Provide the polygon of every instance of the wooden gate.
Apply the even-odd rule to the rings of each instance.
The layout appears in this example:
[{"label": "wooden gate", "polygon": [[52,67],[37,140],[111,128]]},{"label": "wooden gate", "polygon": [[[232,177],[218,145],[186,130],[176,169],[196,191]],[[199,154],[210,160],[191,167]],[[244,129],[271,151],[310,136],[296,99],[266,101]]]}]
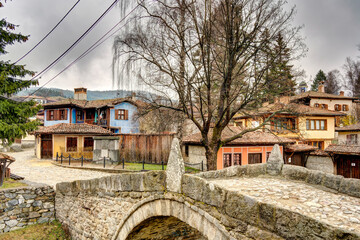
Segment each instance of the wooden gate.
[{"label": "wooden gate", "polygon": [[347,156],[343,155],[339,157],[337,161],[337,174],[340,175],[344,176],[346,178],[356,178],[360,179],[360,156]]},{"label": "wooden gate", "polygon": [[262,154],[260,153],[249,153],[248,156],[248,164],[253,164],[262,163]]},{"label": "wooden gate", "polygon": [[51,158],[53,157],[52,146],[52,135],[50,134],[45,134],[41,135],[41,158]]}]

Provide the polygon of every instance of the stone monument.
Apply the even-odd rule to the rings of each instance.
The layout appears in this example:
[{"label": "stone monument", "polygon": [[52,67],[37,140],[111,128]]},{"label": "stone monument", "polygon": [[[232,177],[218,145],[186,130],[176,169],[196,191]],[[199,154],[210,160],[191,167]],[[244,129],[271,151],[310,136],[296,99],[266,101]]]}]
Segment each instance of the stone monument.
[{"label": "stone monument", "polygon": [[280,148],[278,144],[275,144],[268,159],[267,164],[266,172],[270,175],[278,175],[281,173],[284,162],[283,161],[283,157],[281,153]]},{"label": "stone monument", "polygon": [[166,174],[166,183],[167,189],[168,191],[173,192],[181,193],[181,184],[182,176],[183,176],[185,172],[185,168],[183,159],[180,147],[179,140],[175,137],[172,142],[171,149],[167,165]]}]

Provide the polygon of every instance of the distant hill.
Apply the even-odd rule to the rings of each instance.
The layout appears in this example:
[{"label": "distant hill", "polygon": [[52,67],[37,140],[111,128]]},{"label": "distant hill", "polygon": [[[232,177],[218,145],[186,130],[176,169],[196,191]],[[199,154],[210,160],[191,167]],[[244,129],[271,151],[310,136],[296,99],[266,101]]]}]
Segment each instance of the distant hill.
[{"label": "distant hill", "polygon": [[[89,90],[87,92],[87,96],[88,100],[110,99],[115,98],[121,98],[131,96],[132,92],[131,91],[121,90],[98,91],[93,91]],[[56,97],[73,98],[74,94],[74,91],[55,88],[42,88],[35,93],[36,96],[49,97]],[[27,96],[39,88],[34,87],[36,88],[30,88],[22,91],[17,94],[16,96]],[[137,91],[135,95],[148,95],[149,93]]]}]

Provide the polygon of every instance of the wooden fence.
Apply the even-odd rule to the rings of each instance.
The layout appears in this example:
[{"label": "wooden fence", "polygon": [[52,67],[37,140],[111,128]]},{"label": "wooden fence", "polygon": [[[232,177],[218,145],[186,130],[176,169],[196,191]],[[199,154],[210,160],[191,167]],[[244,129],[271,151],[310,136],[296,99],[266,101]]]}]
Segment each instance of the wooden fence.
[{"label": "wooden fence", "polygon": [[167,163],[171,147],[171,144],[175,134],[119,134],[118,137],[120,137],[119,141],[120,159],[124,158],[126,162],[140,162],[144,161],[148,163],[156,163],[161,164],[161,162]]}]

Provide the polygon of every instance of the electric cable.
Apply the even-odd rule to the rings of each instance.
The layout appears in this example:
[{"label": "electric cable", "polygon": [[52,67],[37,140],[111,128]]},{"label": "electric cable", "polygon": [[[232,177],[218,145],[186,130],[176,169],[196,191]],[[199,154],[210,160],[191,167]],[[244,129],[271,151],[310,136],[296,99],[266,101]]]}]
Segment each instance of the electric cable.
[{"label": "electric cable", "polygon": [[120,27],[110,35],[106,36],[111,32],[121,23],[131,14],[140,6],[140,2],[125,16],[109,30],[99,39],[77,58],[69,64],[61,71],[60,72],[45,83],[28,96],[29,97],[34,94],[56,78],[64,72],[78,61],[94,50],[102,44],[125,26],[128,22],[123,25]]},{"label": "electric cable", "polygon": [[43,70],[34,76],[31,80],[33,80],[40,77],[45,73],[51,69],[53,67],[66,55],[85,37],[102,19],[115,5],[119,0],[115,0],[106,10],[88,29],[74,42],[71,46]]},{"label": "electric cable", "polygon": [[78,0],[68,11],[56,25],[41,39],[38,43],[25,54],[14,63],[13,62],[14,66],[16,64],[23,59],[29,54],[38,46],[55,30],[60,24],[69,14],[75,7],[80,1],[81,0]]}]

